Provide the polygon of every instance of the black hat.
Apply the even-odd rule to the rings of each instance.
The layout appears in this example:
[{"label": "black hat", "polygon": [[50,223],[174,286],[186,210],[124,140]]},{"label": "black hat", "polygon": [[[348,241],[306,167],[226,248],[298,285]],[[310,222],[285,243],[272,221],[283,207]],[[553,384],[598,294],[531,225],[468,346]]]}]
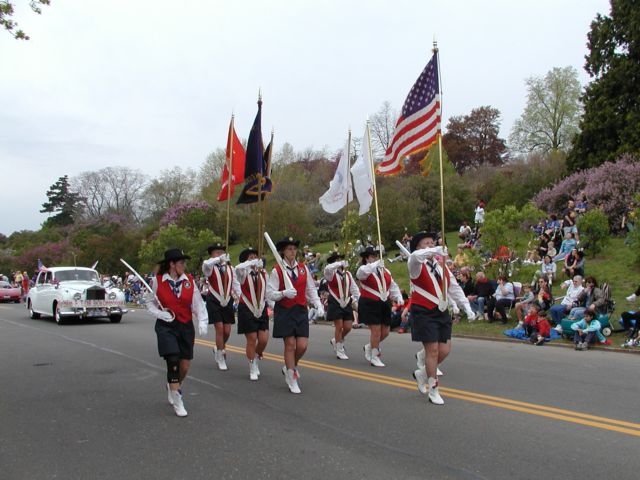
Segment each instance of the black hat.
[{"label": "black hat", "polygon": [[340,253],[336,251],[333,251],[329,253],[329,257],[327,259],[327,263],[333,263],[339,259],[344,259],[345,257],[345,255],[341,254]]},{"label": "black hat", "polygon": [[209,246],[207,249],[207,250],[210,255],[213,251],[217,250],[221,250],[226,251],[226,246],[222,244],[219,242]]},{"label": "black hat", "polygon": [[360,253],[361,257],[365,258],[371,255],[379,255],[379,250],[375,248],[372,246],[368,246],[361,252]]},{"label": "black hat", "polygon": [[248,257],[252,254],[258,254],[257,250],[251,247],[249,247],[245,249],[239,254],[239,262],[242,263],[248,260]]},{"label": "black hat", "polygon": [[436,232],[432,232],[420,231],[412,236],[410,243],[410,251],[412,252],[416,250],[418,244],[422,239],[427,238],[432,238],[436,243],[439,237]]},{"label": "black hat", "polygon": [[299,240],[296,240],[292,237],[285,237],[276,243],[276,248],[278,252],[282,252],[288,245],[293,245],[297,247],[299,246],[300,242]]},{"label": "black hat", "polygon": [[169,262],[176,262],[182,260],[187,260],[191,258],[190,256],[184,254],[183,250],[176,248],[167,250],[164,254],[164,259],[159,261],[158,263],[163,264],[169,264]]}]

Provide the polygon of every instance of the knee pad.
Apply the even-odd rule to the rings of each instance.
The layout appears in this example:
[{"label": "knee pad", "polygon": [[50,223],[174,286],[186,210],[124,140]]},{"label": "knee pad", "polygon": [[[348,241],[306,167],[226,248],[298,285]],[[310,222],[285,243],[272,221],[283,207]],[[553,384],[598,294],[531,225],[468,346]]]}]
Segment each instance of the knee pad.
[{"label": "knee pad", "polygon": [[176,354],[175,356],[169,356],[165,357],[167,365],[167,382],[170,384],[175,384],[180,383],[179,358]]}]

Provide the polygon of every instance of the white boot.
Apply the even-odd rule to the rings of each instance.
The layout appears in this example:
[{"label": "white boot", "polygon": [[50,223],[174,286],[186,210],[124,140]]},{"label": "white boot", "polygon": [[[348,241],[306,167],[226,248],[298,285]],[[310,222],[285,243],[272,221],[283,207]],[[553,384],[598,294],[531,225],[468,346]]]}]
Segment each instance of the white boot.
[{"label": "white boot", "polygon": [[258,375],[256,371],[256,363],[255,359],[251,361],[249,361],[249,377],[251,381],[257,381],[258,379]]},{"label": "white boot", "polygon": [[175,414],[180,417],[187,417],[187,412],[184,406],[182,397],[177,390],[171,390],[170,393],[173,403],[172,403]]},{"label": "white boot", "polygon": [[224,371],[228,370],[228,368],[226,364],[226,351],[224,350],[216,350],[215,353],[215,357],[219,370]]},{"label": "white boot", "polygon": [[425,352],[424,348],[423,348],[415,354],[415,357],[417,361],[417,367],[420,369],[425,368]]},{"label": "white boot", "polygon": [[379,349],[375,348],[371,348],[371,358],[370,362],[372,366],[379,367],[385,367],[385,364],[381,361],[380,357],[380,353]]},{"label": "white boot", "polygon": [[370,342],[363,347],[365,359],[369,362],[371,362],[371,347]]},{"label": "white boot", "polygon": [[438,386],[438,382],[437,378],[429,377],[427,382],[429,387],[428,393],[428,397],[430,402],[436,405],[443,405],[444,401],[439,393]]},{"label": "white boot", "polygon": [[171,392],[170,385],[168,382],[166,385],[168,397],[168,403],[171,405],[173,405],[173,398]]},{"label": "white boot", "polygon": [[330,339],[330,344],[331,344],[334,351],[335,352],[337,352],[337,343],[334,337]]},{"label": "white boot", "polygon": [[260,356],[256,354],[255,358],[254,356],[254,361],[253,361],[256,374],[257,374],[259,377],[261,373],[259,368],[260,358],[261,358]]},{"label": "white boot", "polygon": [[295,371],[292,369],[287,369],[285,365],[282,370],[285,377],[285,380],[289,389],[291,393],[297,394],[302,393],[298,385],[297,380],[295,377]]},{"label": "white boot", "polygon": [[414,379],[416,380],[418,389],[420,393],[424,394],[428,394],[428,379],[425,368],[420,368],[415,370],[413,374]]},{"label": "white boot", "polygon": [[344,360],[348,360],[349,358],[346,354],[346,353],[343,342],[337,342],[336,345],[336,355],[338,359]]},{"label": "white boot", "polygon": [[444,375],[442,371],[438,368],[437,369],[437,376],[442,376]]}]

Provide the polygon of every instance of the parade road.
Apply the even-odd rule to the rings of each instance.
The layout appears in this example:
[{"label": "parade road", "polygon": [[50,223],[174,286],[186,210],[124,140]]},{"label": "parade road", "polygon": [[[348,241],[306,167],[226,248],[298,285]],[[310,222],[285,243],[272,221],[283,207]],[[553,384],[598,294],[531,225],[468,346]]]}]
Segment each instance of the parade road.
[{"label": "parade road", "polygon": [[217,371],[211,351],[212,327],[206,339],[197,339],[190,376],[183,387],[187,418],[177,418],[166,400],[164,361],[157,356],[154,320],[143,312],[129,313],[120,324],[91,320],[58,327],[51,319],[30,320],[23,305],[0,305],[1,394],[0,463],[1,479],[283,479],[288,478],[309,479],[525,479],[637,479],[640,471],[640,389],[638,378],[640,356],[611,353],[453,338],[453,352],[442,367],[441,389],[446,405],[433,406],[418,392],[411,376],[418,348],[407,335],[391,334],[381,347],[386,368],[371,368],[362,357],[362,346],[367,342],[368,330],[354,330],[346,340],[349,361],[336,360],[330,346],[331,326],[312,326],[309,350],[300,368],[302,395],[289,394],[281,372],[282,341],[270,339],[258,382],[249,382],[247,363],[243,353],[244,337],[232,335],[227,357],[229,371]]}]

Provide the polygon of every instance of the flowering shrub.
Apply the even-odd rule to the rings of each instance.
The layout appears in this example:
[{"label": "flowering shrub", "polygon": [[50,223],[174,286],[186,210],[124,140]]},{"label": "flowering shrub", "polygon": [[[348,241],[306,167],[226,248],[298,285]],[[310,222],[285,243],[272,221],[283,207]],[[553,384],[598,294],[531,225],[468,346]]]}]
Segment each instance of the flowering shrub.
[{"label": "flowering shrub", "polygon": [[58,242],[50,242],[27,249],[18,258],[16,264],[21,270],[31,272],[37,271],[38,260],[39,258],[46,267],[62,266],[65,264],[71,264],[73,262],[69,240],[65,239]]},{"label": "flowering shrub", "polygon": [[640,190],[640,162],[632,155],[624,154],[615,162],[608,162],[596,167],[575,173],[565,178],[550,188],[541,191],[532,199],[537,207],[549,213],[560,212],[565,206],[568,199],[586,195],[590,208],[599,207],[608,216],[610,228],[615,231],[620,228],[621,220],[627,205],[632,199],[634,193]]},{"label": "flowering shrub", "polygon": [[168,209],[160,221],[160,226],[165,227],[172,224],[178,225],[183,216],[194,210],[207,210],[211,208],[209,204],[205,201],[192,201],[190,202],[182,203]]}]

